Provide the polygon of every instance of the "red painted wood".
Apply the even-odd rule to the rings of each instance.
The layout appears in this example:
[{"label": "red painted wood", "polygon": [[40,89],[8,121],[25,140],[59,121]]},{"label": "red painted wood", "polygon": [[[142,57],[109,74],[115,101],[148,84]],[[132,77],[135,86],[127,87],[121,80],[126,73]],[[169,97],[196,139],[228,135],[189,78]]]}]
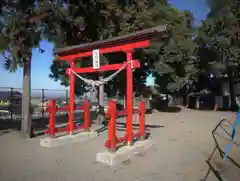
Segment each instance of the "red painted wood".
[{"label": "red painted wood", "polygon": [[85,130],[89,130],[90,126],[91,128],[90,115],[90,105],[88,101],[86,99],[84,102],[84,126]]},{"label": "red painted wood", "polygon": [[[117,114],[117,116],[126,116],[127,115],[127,111],[125,110],[121,110],[123,111],[118,111]],[[139,112],[139,110],[137,109],[133,109],[133,114],[138,114]]]},{"label": "red painted wood", "polygon": [[[69,118],[68,122],[69,128],[69,134],[72,134],[73,133],[74,125],[74,114],[75,98],[75,78],[74,74],[71,74],[70,77],[70,95],[69,110]],[[71,67],[72,69],[75,68],[75,63],[73,60],[71,63]]]},{"label": "red painted wood", "polygon": [[[133,83],[132,66],[130,62],[127,67],[127,74],[126,78],[127,86],[126,94],[127,98],[127,118],[126,123],[128,139],[128,145],[132,145],[133,142],[132,141],[133,134],[132,129],[132,122],[133,108],[132,110],[133,104],[132,96],[133,94]],[[132,52],[127,52],[127,61],[131,61],[132,59]]]},{"label": "red painted wood", "polygon": [[55,136],[55,130],[56,116],[55,118],[56,112],[56,105],[55,101],[51,99],[50,101],[49,108],[50,113],[49,122],[49,132],[50,136]]},{"label": "red painted wood", "polygon": [[[59,107],[55,110],[60,111],[64,111],[68,112],[69,110],[69,105],[66,105],[62,107]],[[84,106],[75,106],[75,109],[73,110],[84,110],[85,109]]]},{"label": "red painted wood", "polygon": [[[128,135],[125,135],[125,136],[117,138],[116,139],[116,144],[118,144],[128,141]],[[107,140],[104,145],[106,148],[110,149],[111,145],[111,140]],[[134,140],[136,138],[139,138],[141,135],[139,132],[138,133],[134,133],[133,136]]]},{"label": "red painted wood", "polygon": [[116,141],[117,143],[116,136],[116,102],[112,100],[110,100],[108,104],[109,110],[110,120],[108,124],[108,140],[110,140],[109,150],[112,152],[115,152],[116,150]]},{"label": "red painted wood", "polygon": [[[108,140],[105,145],[107,145],[110,150],[116,150],[116,144],[122,142],[127,141],[129,145],[132,145],[133,139],[142,135],[143,131],[143,119],[140,120],[140,128],[138,133],[133,134],[132,127],[132,115],[136,112],[132,109],[133,103],[132,97],[133,91],[133,77],[132,68],[140,68],[140,62],[136,60],[127,65],[126,71],[127,73],[126,79],[127,85],[126,95],[127,93],[127,109],[126,107],[127,121],[126,119],[127,130],[125,136],[121,138],[116,138],[116,116],[122,113],[119,112],[117,115],[116,108],[116,103],[112,102],[109,103],[109,107],[110,111],[108,113],[110,117],[108,132]],[[71,68],[74,72],[79,73],[86,73],[99,72],[106,71],[117,70],[121,68],[123,64],[119,64],[107,65],[101,66],[98,70],[94,70],[92,67],[80,68],[79,69],[75,68],[75,60],[80,58],[92,56],[92,48],[84,52],[80,52],[75,54],[71,54],[66,56],[60,56],[60,60],[70,61]],[[104,54],[108,53],[119,52],[121,51],[126,53],[128,62],[132,60],[132,53],[134,49],[141,48],[149,47],[151,41],[147,38],[143,38],[146,40],[136,42],[132,41],[132,44],[125,41],[119,41],[119,46],[114,45],[111,47],[107,47],[103,45],[101,46],[104,48],[100,48],[100,54]],[[75,96],[74,93],[75,87],[75,83],[74,74],[70,74],[70,98],[69,113],[69,117],[68,126],[62,129],[61,131],[69,131],[71,135],[74,128],[74,100]],[[87,119],[84,125],[86,129],[86,123],[90,120]],[[67,75],[69,72],[69,70],[66,70]]]},{"label": "red painted wood", "polygon": [[[149,40],[140,41],[140,42],[125,44],[123,42],[123,45],[113,47],[105,48],[100,49],[100,54],[104,54],[109,53],[124,51],[129,51],[133,49],[149,47],[150,43],[150,40]],[[64,56],[60,56],[59,59],[60,60],[69,61],[73,61],[78,58],[88,57],[92,56],[92,51],[87,51],[89,52],[80,52],[76,54]]]},{"label": "red painted wood", "polygon": [[[73,72],[78,73],[86,73],[101,72],[115,70],[119,70],[126,62],[119,64],[114,64],[104,65],[102,66],[98,69],[97,70],[92,68],[92,67],[76,68],[71,69]],[[138,60],[133,60],[132,64],[133,66],[133,68],[140,68],[140,61]],[[70,73],[69,69],[66,69],[66,75],[70,76],[69,75],[69,71]]]},{"label": "red painted wood", "polygon": [[82,129],[89,130],[90,126],[91,128],[90,113],[91,105],[89,104],[87,100],[85,100],[83,106],[76,106],[75,105],[74,110],[84,110],[84,123],[79,125],[75,125],[73,121],[72,123],[72,128],[70,128],[70,124],[68,121],[68,125],[60,128],[56,128],[55,126],[56,122],[55,117],[57,111],[64,111],[69,112],[69,117],[71,114],[69,110],[70,105],[66,105],[62,107],[56,108],[56,105],[55,100],[50,100],[50,103],[48,107],[48,110],[50,114],[49,121],[49,128],[43,132],[46,134],[48,134],[51,136],[55,136],[55,133],[62,132],[69,132],[75,130]]}]

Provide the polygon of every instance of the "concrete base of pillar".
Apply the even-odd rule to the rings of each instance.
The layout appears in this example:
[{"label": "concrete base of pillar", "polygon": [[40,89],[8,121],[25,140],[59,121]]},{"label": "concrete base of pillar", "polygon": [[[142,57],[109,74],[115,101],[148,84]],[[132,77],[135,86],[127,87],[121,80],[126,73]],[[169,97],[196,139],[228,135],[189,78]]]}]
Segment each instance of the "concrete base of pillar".
[{"label": "concrete base of pillar", "polygon": [[122,147],[115,152],[116,153],[111,153],[108,151],[107,150],[96,154],[96,161],[110,166],[113,166],[117,164],[125,161],[129,159],[135,155],[142,153],[149,149],[154,147],[154,142],[150,140],[146,140],[142,141],[137,141],[134,145],[130,146],[126,146]]},{"label": "concrete base of pillar", "polygon": [[60,146],[66,145],[68,144],[80,142],[88,140],[98,136],[97,133],[98,132],[92,131],[88,132],[82,132],[77,134],[71,135],[66,135],[54,138],[47,137],[42,139],[40,139],[40,146],[48,148]]}]

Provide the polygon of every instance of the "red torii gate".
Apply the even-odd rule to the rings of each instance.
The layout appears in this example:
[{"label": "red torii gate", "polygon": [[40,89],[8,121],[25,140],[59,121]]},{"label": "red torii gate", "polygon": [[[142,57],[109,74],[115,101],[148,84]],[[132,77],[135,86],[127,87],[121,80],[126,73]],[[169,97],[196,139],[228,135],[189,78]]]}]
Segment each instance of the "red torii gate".
[{"label": "red torii gate", "polygon": [[[126,68],[127,70],[127,91],[126,89],[127,97],[127,103],[126,101],[127,109],[127,119],[126,124],[127,130],[128,144],[131,145],[132,143],[132,119],[133,109],[132,111],[133,103],[132,99],[133,89],[132,83],[133,85],[132,69],[140,67],[140,62],[137,60],[132,60],[132,56],[134,49],[141,48],[145,48],[150,46],[150,40],[154,37],[159,36],[163,38],[167,36],[167,25],[159,26],[140,31],[130,34],[96,42],[84,44],[62,48],[57,48],[54,53],[58,56],[60,60],[69,62],[71,70],[76,73],[87,73],[108,71],[117,70],[121,68],[125,62],[121,64],[116,64],[104,65],[97,69],[92,68],[94,67],[76,68],[75,65],[75,60],[79,58],[88,57],[93,55],[93,50],[99,49],[100,54],[118,52],[122,51],[122,52],[126,53],[127,61],[129,63]],[[74,127],[74,116],[75,80],[75,76],[72,72],[69,76],[70,76],[70,90],[69,113],[69,118],[68,122],[69,130],[70,134],[72,134]],[[69,70],[67,69],[65,74],[69,74]]]}]

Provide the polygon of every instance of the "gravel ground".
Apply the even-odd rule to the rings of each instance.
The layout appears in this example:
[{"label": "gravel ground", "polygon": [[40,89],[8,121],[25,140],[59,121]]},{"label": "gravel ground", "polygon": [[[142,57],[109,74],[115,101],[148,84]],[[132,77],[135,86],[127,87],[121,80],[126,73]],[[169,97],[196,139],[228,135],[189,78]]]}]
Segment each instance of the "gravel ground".
[{"label": "gravel ground", "polygon": [[[78,180],[85,181],[130,181],[135,180],[144,181],[148,180],[153,181],[218,181],[217,177],[211,171],[208,175],[209,167],[206,162],[214,147],[214,143],[211,132],[216,125],[224,118],[234,120],[236,114],[228,112],[214,112],[202,111],[200,112],[186,109],[182,109],[182,111],[177,113],[154,113],[146,116],[146,121],[147,127],[151,133],[150,139],[154,140],[156,147],[142,154],[140,154],[125,162],[114,167],[108,167],[95,162],[96,153],[104,149],[103,145],[107,137],[107,131],[102,132],[99,137],[93,139],[87,142],[60,147],[56,148],[46,149],[40,147],[39,142],[40,137],[29,140],[23,140],[16,131],[9,132],[0,136],[0,141],[1,145],[0,152],[0,181],[74,181]],[[222,161],[217,151],[212,157],[211,162],[218,171],[222,177],[230,181],[240,181],[240,168],[233,164],[228,160]],[[231,150],[230,155],[236,162],[240,163],[240,135],[238,132],[236,140],[237,143],[233,145]],[[223,150],[227,144],[229,137],[219,128],[217,131],[217,138]],[[125,126],[118,126],[118,133],[123,132]],[[227,130],[231,130],[227,122],[222,125]],[[123,117],[118,121],[123,123]]]}]

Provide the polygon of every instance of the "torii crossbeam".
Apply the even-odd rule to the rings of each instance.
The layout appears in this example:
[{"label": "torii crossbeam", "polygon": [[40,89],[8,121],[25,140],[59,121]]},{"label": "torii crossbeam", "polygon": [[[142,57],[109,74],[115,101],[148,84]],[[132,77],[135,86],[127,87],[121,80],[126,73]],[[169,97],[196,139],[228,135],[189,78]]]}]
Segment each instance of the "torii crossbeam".
[{"label": "torii crossbeam", "polygon": [[[132,146],[132,119],[133,109],[132,111],[133,103],[132,97],[133,91],[133,81],[132,68],[140,68],[140,62],[137,60],[133,60],[132,56],[134,49],[143,48],[147,48],[150,44],[150,40],[155,37],[164,38],[168,36],[167,31],[167,25],[159,26],[140,31],[130,34],[96,42],[67,47],[63,48],[59,48],[55,50],[55,55],[59,56],[59,60],[68,61],[70,65],[70,69],[76,73],[87,73],[109,71],[117,70],[125,64],[130,63],[126,66],[127,78],[127,114],[127,120],[126,122],[127,126],[127,130],[128,144]],[[75,60],[80,58],[92,56],[95,49],[99,50],[100,54],[110,53],[117,52],[124,52],[126,55],[126,61],[121,64],[116,64],[104,65],[95,70],[93,67],[77,68],[75,66]],[[75,79],[74,75],[70,73],[70,90],[69,113],[69,119],[68,121],[70,133],[71,135],[74,128],[74,115]],[[69,72],[67,69],[66,71],[67,75]]]}]

